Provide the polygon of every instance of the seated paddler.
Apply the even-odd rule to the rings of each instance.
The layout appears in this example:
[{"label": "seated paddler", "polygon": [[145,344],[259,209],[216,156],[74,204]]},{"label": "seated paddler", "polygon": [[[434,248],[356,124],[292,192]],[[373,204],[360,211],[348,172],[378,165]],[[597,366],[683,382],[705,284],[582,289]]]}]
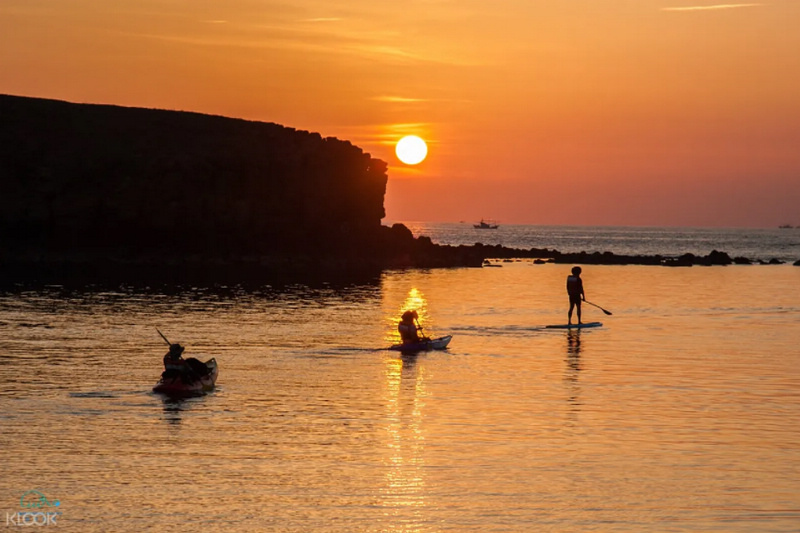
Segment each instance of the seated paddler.
[{"label": "seated paddler", "polygon": [[170,344],[169,350],[163,359],[165,370],[172,370],[184,373],[189,370],[187,367],[186,362],[182,357],[185,348],[178,344]]},{"label": "seated paddler", "polygon": [[179,344],[171,344],[168,352],[163,359],[165,370],[162,376],[170,378],[180,377],[183,382],[190,383],[210,373],[208,366],[197,359],[192,357],[185,359],[182,356],[185,348]]},{"label": "seated paddler", "polygon": [[398,331],[400,334],[402,340],[402,344],[410,344],[419,342],[427,339],[420,334],[421,327],[418,326],[418,313],[414,310],[407,310],[402,314],[401,319],[398,325]]}]

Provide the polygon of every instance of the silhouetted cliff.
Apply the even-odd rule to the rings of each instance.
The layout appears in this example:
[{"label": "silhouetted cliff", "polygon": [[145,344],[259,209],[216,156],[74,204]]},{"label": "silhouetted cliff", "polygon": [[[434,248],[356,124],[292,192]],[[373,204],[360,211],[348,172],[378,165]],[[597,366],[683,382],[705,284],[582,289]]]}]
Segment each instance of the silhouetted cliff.
[{"label": "silhouetted cliff", "polygon": [[277,125],[193,113],[82,104],[0,95],[0,235],[4,251],[25,252],[111,254],[178,256],[195,253],[222,258],[254,254],[342,253],[358,242],[370,242],[379,237],[388,166],[348,142]]}]

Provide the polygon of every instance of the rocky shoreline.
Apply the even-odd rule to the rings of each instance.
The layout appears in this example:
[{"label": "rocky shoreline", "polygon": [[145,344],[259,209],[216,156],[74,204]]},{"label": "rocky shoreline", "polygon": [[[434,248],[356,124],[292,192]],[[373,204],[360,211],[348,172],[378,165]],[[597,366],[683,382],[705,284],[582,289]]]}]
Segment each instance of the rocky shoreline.
[{"label": "rocky shoreline", "polygon": [[[714,250],[704,256],[686,253],[676,257],[657,255],[623,255],[610,252],[592,252],[564,253],[554,250],[532,248],[527,250],[502,249],[497,251],[498,258],[534,258],[536,263],[544,263],[549,262],[600,265],[642,265],[676,267],[706,266],[747,265],[774,265],[785,264],[785,262],[774,258],[768,261],[738,256],[732,258],[725,252]],[[800,260],[794,264],[800,267]]]}]

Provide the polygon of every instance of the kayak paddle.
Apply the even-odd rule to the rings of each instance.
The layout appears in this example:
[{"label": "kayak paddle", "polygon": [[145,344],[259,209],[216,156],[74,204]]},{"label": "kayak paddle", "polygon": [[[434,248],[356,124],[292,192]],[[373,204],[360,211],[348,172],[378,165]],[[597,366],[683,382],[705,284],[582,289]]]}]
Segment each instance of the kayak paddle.
[{"label": "kayak paddle", "polygon": [[[422,327],[419,323],[418,319],[415,319],[416,324],[419,332],[422,332],[423,328]],[[423,334],[420,338],[421,341],[429,341],[430,339],[431,338],[427,337]]]},{"label": "kayak paddle", "polygon": [[172,344],[158,328],[156,328],[156,329],[159,334],[165,341],[169,346],[172,346]]}]

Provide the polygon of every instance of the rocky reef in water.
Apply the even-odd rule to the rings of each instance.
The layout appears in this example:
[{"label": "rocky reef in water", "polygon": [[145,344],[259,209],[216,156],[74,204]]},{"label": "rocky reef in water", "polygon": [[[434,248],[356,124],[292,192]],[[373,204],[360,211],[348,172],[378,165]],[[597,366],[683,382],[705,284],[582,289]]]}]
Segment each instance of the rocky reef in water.
[{"label": "rocky reef in water", "polygon": [[644,265],[674,267],[705,266],[748,265],[756,264],[769,265],[784,264],[779,259],[772,259],[768,261],[737,256],[732,258],[729,254],[715,250],[706,255],[698,255],[687,253],[675,257],[658,255],[633,255],[615,254],[611,252],[589,252],[566,253],[553,249],[541,248],[520,249],[506,247],[499,245],[486,245],[479,243],[455,246],[433,244],[430,238],[423,236],[414,239],[410,231],[401,224],[395,224],[392,228],[395,246],[405,252],[395,257],[396,266],[428,267],[449,266],[481,266],[496,260],[533,259],[537,263],[608,265]]},{"label": "rocky reef in water", "polygon": [[737,256],[732,259],[728,253],[715,250],[704,256],[687,253],[675,257],[659,255],[633,255],[615,254],[611,252],[591,252],[563,253],[557,250],[531,248],[527,250],[508,248],[499,245],[491,246],[476,244],[475,247],[481,250],[481,255],[493,259],[517,259],[532,258],[538,263],[580,264],[603,265],[644,265],[674,267],[744,265],[758,264],[765,265],[783,264],[782,260],[772,259],[768,261]]}]

